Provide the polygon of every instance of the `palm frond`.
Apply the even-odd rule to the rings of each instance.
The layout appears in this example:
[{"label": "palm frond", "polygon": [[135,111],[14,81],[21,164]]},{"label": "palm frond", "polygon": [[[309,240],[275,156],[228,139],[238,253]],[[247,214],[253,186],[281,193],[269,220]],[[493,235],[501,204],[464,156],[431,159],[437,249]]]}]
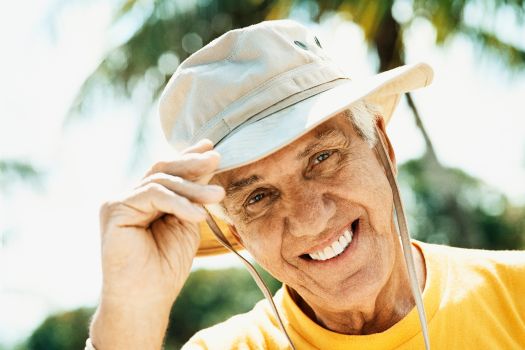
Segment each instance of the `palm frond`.
[{"label": "palm frond", "polygon": [[484,53],[488,53],[493,59],[502,63],[509,69],[514,70],[520,70],[525,68],[525,50],[502,40],[495,34],[477,28],[473,28],[466,26],[462,27],[462,31],[466,36],[470,38],[473,43],[477,44],[479,50]]},{"label": "palm frond", "polygon": [[41,171],[36,169],[35,166],[28,162],[15,159],[0,159],[0,190],[5,190],[10,188],[13,184],[17,182],[21,182],[28,183],[34,185],[39,185],[42,175],[43,175]]},{"label": "palm frond", "polygon": [[[157,96],[161,88],[173,72],[160,72],[158,68],[159,58],[164,54],[168,53],[175,54],[180,62],[188,57],[192,52],[230,29],[246,26],[254,22],[266,19],[275,1],[270,0],[238,2],[234,0],[212,1],[203,6],[196,4],[186,7],[184,11],[176,9],[175,13],[170,17],[166,18],[163,12],[166,6],[172,0],[160,0],[155,2],[155,8],[143,24],[127,41],[110,51],[81,87],[68,115],[75,117],[92,102],[91,97],[95,95],[96,90],[107,86],[117,96],[130,97],[139,82],[143,80],[149,69],[151,75],[156,75],[155,83],[151,87],[153,96]],[[184,46],[184,37],[190,33],[197,34],[193,36],[201,39],[199,44],[193,48]],[[132,11],[136,1],[127,1],[118,12],[121,17]]]}]

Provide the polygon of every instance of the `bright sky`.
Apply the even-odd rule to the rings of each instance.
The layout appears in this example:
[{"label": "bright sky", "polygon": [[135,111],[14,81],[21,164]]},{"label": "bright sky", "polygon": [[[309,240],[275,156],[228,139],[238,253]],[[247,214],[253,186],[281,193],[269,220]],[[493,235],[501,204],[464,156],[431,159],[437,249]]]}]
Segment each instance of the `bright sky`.
[{"label": "bright sky", "polygon": [[[98,209],[103,200],[130,188],[150,163],[173,154],[163,139],[157,118],[151,117],[150,148],[135,172],[128,169],[136,123],[134,105],[106,106],[63,130],[64,115],[82,81],[96,66],[103,54],[120,34],[107,35],[107,27],[111,20],[111,7],[104,1],[80,2],[57,12],[57,6],[49,1],[9,2],[9,9],[0,12],[0,40],[3,44],[0,75],[0,158],[16,157],[33,161],[46,171],[44,190],[39,191],[18,187],[0,201],[0,229],[3,245],[0,251],[0,344],[10,344],[24,337],[51,312],[95,304],[100,287]],[[522,108],[525,91],[525,73],[508,74],[496,64],[482,61],[468,42],[461,38],[454,40],[443,50],[432,47],[434,32],[426,22],[420,21],[408,35],[407,62],[427,61],[435,68],[435,80],[432,86],[414,95],[439,157],[445,164],[461,168],[507,194],[516,202],[525,202],[525,113]],[[374,69],[359,32],[353,25],[332,18],[316,29],[325,48],[338,56],[338,62],[352,73],[354,79],[372,74]],[[422,141],[405,106],[400,107],[389,127],[399,160],[403,161],[422,154]],[[232,257],[200,260],[195,266],[223,266],[235,263]],[[523,28],[510,32],[514,39],[525,38]],[[59,18],[53,25],[48,21],[54,13]],[[525,39],[518,44],[525,48]]]}]

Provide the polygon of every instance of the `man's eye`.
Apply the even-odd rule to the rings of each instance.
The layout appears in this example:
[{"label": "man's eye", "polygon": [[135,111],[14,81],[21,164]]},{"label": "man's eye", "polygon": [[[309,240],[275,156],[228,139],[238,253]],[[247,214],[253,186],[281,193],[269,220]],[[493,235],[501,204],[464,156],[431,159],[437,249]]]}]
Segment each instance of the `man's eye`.
[{"label": "man's eye", "polygon": [[263,193],[258,193],[251,197],[250,197],[247,204],[250,205],[254,204],[262,200],[265,196],[265,194]]},{"label": "man's eye", "polygon": [[329,158],[333,153],[335,151],[331,151],[325,151],[321,152],[315,156],[314,161],[313,160],[314,165],[322,162]]}]

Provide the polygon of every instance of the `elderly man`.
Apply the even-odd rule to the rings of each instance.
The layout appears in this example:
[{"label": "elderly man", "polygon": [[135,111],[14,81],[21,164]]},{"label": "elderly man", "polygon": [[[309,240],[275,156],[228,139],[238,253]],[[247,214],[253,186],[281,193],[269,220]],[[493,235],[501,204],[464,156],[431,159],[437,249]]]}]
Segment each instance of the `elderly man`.
[{"label": "elderly man", "polygon": [[322,48],[321,42],[303,26],[291,21],[273,21],[226,33],[187,59],[172,77],[161,99],[160,112],[167,140],[180,152],[176,159],[155,164],[137,187],[122,198],[104,204],[101,211],[103,286],[100,303],[92,323],[87,347],[99,349],[160,349],[171,307],[188,276],[194,256],[246,249],[259,264],[284,284],[274,298],[259,302],[253,310],[195,334],[183,349],[493,349],[525,349],[525,254],[518,252],[488,252],[444,247],[410,241],[395,179],[395,155],[385,129],[402,93],[430,84],[433,71],[425,64],[401,67],[362,81],[353,81],[336,67]]}]

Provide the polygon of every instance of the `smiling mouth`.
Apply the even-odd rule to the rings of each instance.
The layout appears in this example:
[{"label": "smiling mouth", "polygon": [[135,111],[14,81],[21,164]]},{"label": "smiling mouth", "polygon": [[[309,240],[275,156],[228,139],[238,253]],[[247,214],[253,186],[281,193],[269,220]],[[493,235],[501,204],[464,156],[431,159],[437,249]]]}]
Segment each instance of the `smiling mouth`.
[{"label": "smiling mouth", "polygon": [[345,228],[343,232],[331,243],[324,248],[308,254],[301,255],[301,258],[308,260],[320,261],[324,261],[332,259],[342,254],[350,245],[352,241],[358,226],[359,219],[356,219],[349,227]]}]

